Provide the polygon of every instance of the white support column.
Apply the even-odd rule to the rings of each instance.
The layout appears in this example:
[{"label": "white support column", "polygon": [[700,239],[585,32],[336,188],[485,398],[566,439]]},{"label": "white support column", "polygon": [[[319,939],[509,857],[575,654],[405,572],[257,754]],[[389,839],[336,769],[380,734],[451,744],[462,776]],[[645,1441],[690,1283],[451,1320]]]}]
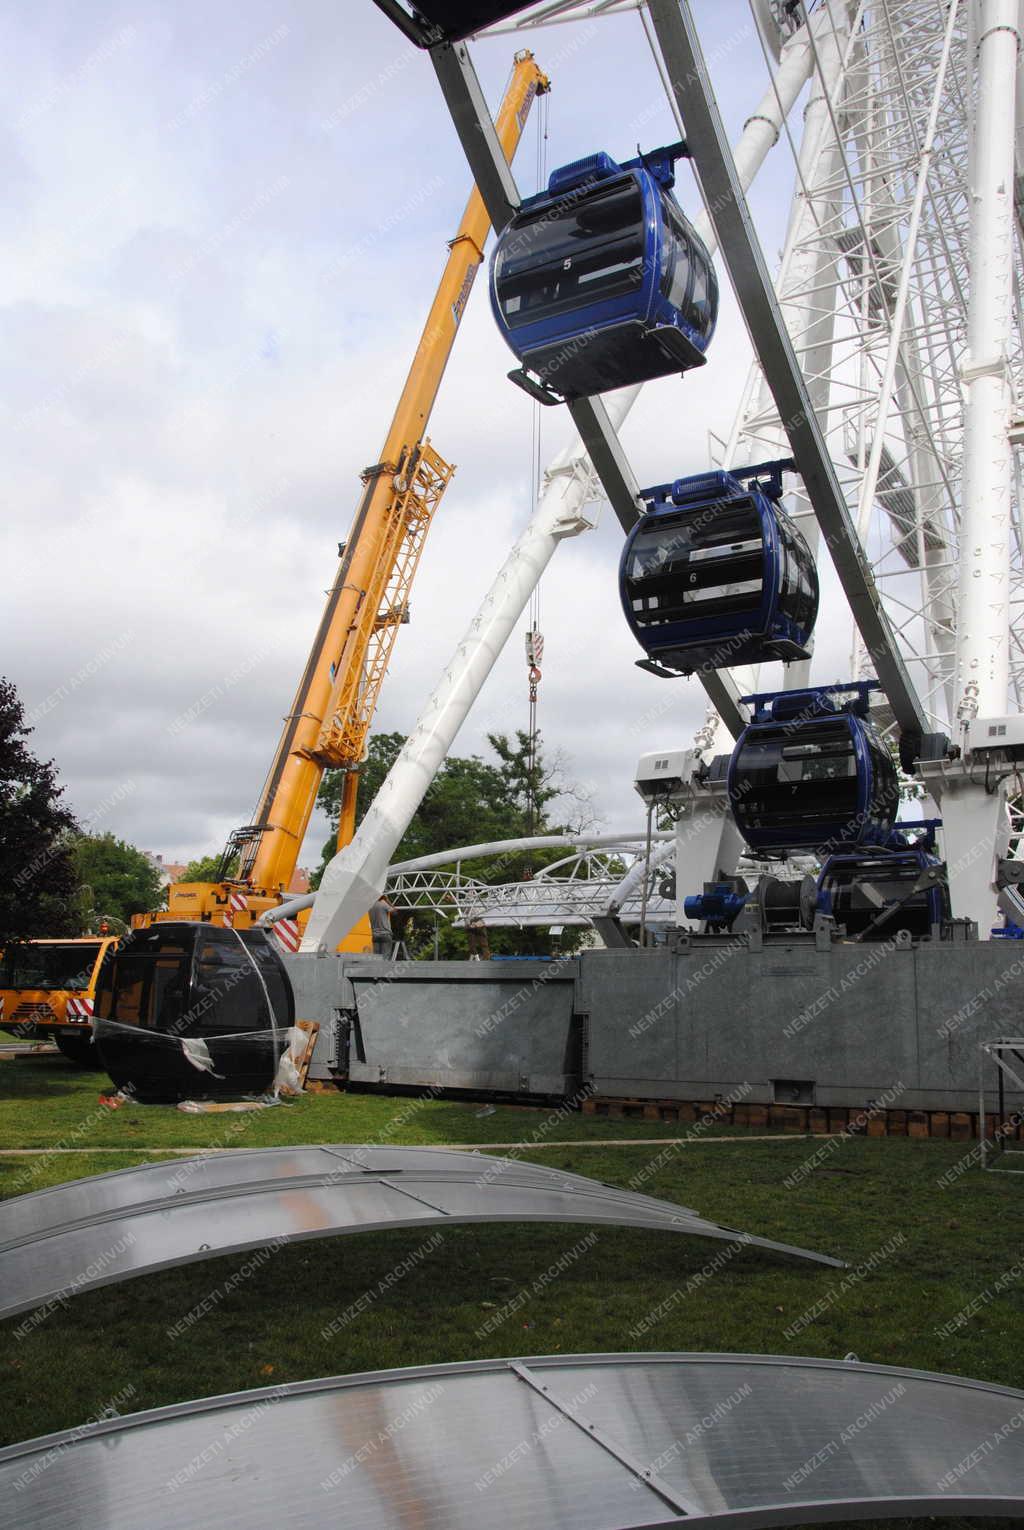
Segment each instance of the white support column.
[{"label": "white support column", "polygon": [[[1009,669],[1009,596],[1012,462],[1008,435],[1012,398],[1008,369],[1013,269],[1013,217],[1016,75],[1020,40],[1018,0],[972,0],[978,48],[975,119],[971,150],[971,261],[967,348],[962,370],[966,398],[964,466],[956,670],[957,722],[962,726],[977,716],[1000,716],[1007,710]],[[998,914],[995,867],[1005,826],[1004,790],[986,793],[981,765],[971,772],[969,759],[961,782],[943,790],[941,805],[954,914],[976,918],[983,940]]]},{"label": "white support column", "polygon": [[[814,73],[804,114],[798,159],[798,178],[775,286],[786,322],[805,371],[816,412],[823,413],[828,404],[828,372],[834,323],[835,294],[828,294],[827,270],[838,258],[824,237],[815,240],[815,230],[830,226],[835,201],[824,190],[835,185],[839,151],[831,125],[828,101],[836,102],[841,94],[845,48],[848,42],[851,6],[844,0],[828,0],[787,43],[775,82],[780,83],[786,70],[801,70],[803,83],[812,78],[816,54],[822,71]],[[767,384],[756,360],[751,368],[753,384],[737,414],[727,447],[727,465],[743,457],[758,460],[773,452],[785,456],[790,449]],[[806,528],[815,540],[816,526]],[[807,28],[814,26],[814,43]]]},{"label": "white support column", "polygon": [[[317,894],[301,945],[301,951],[333,950],[379,896],[395,850],[560,541],[590,528],[594,523],[583,514],[583,505],[597,497],[594,478],[578,441],[550,468],[536,513],[509,554],[354,837],[329,863]],[[636,394],[632,390],[609,397],[607,407],[616,428]]]},{"label": "white support column", "polygon": [[685,898],[703,891],[705,883],[715,882],[733,874],[739,858],[745,847],[743,839],[733,820],[726,800],[698,796],[679,818],[676,825],[675,875],[675,918],[680,927],[688,923],[683,907]]},{"label": "white support column", "polygon": [[[839,252],[821,232],[834,229],[838,206],[836,186],[842,146],[836,140],[830,108],[842,114],[845,55],[849,40],[849,6],[839,0],[829,0],[810,18],[815,27],[818,69],[812,77],[798,164],[803,183],[794,200],[783,263],[776,286],[783,314],[807,381],[808,393],[824,432],[828,431]],[[798,491],[794,508],[802,512],[801,529],[816,559],[820,532],[805,495]],[[810,659],[785,665],[783,684],[789,690],[810,685]],[[788,441],[780,423],[777,428],[778,455],[788,455]],[[762,378],[762,402],[773,408],[767,386]]]},{"label": "white support column", "polygon": [[1008,368],[1013,270],[1013,208],[1016,74],[1019,39],[1018,0],[976,0],[978,49],[975,126],[971,167],[971,280],[968,316],[967,354],[962,367],[966,399],[963,498],[961,526],[957,675],[958,721],[1006,712],[1009,665],[1009,586],[1011,511],[1011,453],[1008,435],[1012,402]]},{"label": "white support column", "polygon": [[[988,940],[992,928],[999,925],[999,902],[995,884],[996,861],[1008,852],[1008,831],[1004,794],[1001,790],[990,796],[964,774],[949,777],[934,789],[943,822],[942,849],[948,872],[953,917],[976,920],[981,941]],[[932,785],[926,772],[926,784]]]}]

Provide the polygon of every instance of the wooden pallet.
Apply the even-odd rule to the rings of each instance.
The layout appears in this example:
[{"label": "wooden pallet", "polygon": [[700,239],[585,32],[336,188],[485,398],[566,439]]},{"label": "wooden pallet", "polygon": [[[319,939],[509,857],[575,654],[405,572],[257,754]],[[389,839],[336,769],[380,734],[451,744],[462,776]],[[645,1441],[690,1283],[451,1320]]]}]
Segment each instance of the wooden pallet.
[{"label": "wooden pallet", "polygon": [[[874,1108],[867,1104],[860,1108],[845,1108],[781,1105],[728,1104],[720,1101],[690,1101],[589,1096],[582,1104],[583,1114],[620,1120],[631,1119],[713,1127],[732,1125],[806,1135],[844,1133],[874,1137],[901,1136],[970,1140],[978,1137],[978,1112],[914,1111]],[[1024,1140],[1024,1121],[1006,1123],[1001,1134],[1006,1140]],[[990,1141],[999,1126],[998,1116],[989,1112],[985,1120]]]},{"label": "wooden pallet", "polygon": [[301,1093],[306,1091],[308,1076],[320,1027],[318,1022],[298,1020],[295,1023],[297,1028],[307,1035],[306,1045],[297,1063],[297,1068]]}]

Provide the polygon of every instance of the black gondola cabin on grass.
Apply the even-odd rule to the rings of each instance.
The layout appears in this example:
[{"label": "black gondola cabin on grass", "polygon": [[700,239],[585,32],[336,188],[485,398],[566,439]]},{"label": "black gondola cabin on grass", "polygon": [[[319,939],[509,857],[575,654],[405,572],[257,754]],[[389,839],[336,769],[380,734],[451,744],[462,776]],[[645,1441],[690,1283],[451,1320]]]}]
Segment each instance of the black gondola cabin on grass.
[{"label": "black gondola cabin on grass", "polygon": [[523,367],[508,375],[545,403],[589,395],[702,366],[714,330],[718,308],[718,287],[710,255],[673,197],[674,161],[687,151],[678,143],[620,164],[601,151],[553,171],[546,191],[526,199],[498,238],[491,266],[491,298],[497,324]]},{"label": "black gondola cabin on grass", "polygon": [[640,667],[687,672],[775,660],[806,659],[818,609],[818,579],[812,555],[799,529],[781,508],[782,472],[794,468],[791,459],[738,470],[710,472],[641,491],[648,508],[627,537],[620,564],[620,595],[627,622],[649,658]]},{"label": "black gondola cabin on grass", "polygon": [[847,684],[744,697],[755,709],[753,717],[738,739],[728,767],[727,792],[735,822],[751,849],[774,857],[796,850],[888,844],[900,803],[896,764],[868,714],[868,694],[879,686],[877,681],[860,681]]},{"label": "black gondola cabin on grass", "polygon": [[[100,1061],[118,1087],[131,1090],[141,1102],[260,1094],[271,1087],[285,1042],[284,1033],[294,1022],[294,999],[282,961],[262,929],[240,931],[204,923],[162,921],[132,933],[107,954],[98,976],[95,1006],[96,1040]],[[193,1055],[210,1058],[212,1072],[190,1061],[182,1041],[200,1043]]]}]

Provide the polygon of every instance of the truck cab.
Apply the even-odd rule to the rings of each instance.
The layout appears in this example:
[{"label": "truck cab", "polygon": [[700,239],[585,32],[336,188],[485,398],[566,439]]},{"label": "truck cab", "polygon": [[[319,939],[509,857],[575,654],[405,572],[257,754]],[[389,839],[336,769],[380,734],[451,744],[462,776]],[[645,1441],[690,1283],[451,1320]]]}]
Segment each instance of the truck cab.
[{"label": "truck cab", "polygon": [[65,1056],[81,1066],[98,1066],[92,1039],[92,1024],[97,978],[106,951],[117,945],[117,936],[92,936],[79,938],[34,940],[9,948],[0,958],[0,1027],[23,1040],[53,1040]]}]

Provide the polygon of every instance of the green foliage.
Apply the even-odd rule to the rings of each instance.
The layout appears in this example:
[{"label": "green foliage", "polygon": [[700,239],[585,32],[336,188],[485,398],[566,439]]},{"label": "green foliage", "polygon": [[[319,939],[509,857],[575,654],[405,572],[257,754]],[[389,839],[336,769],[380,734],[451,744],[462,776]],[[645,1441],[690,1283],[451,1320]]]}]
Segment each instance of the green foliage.
[{"label": "green foliage", "polygon": [[25,939],[78,935],[80,926],[76,894],[77,880],[71,849],[71,837],[79,828],[72,813],[60,802],[65,788],[59,786],[53,761],[39,761],[25,745],[31,729],[25,725],[24,710],[13,683],[0,678],[0,947]]},{"label": "green foliage", "polygon": [[[581,789],[563,782],[561,761],[546,762],[539,740],[535,760],[531,765],[528,734],[518,729],[514,743],[504,734],[487,735],[497,763],[477,757],[449,756],[435,778],[394,854],[397,862],[463,845],[513,839],[529,834],[562,833],[568,825],[550,820],[549,809],[556,800],[578,807],[587,800]],[[367,759],[361,770],[356,825],[360,823],[406,741],[402,734],[376,734],[370,740]],[[466,871],[481,881],[495,883],[525,878],[565,853],[558,851],[511,854],[474,862]],[[490,949],[497,954],[549,953],[552,941],[545,930],[522,931],[502,930],[489,933]],[[435,934],[432,914],[417,914],[402,933],[413,956],[433,956]],[[327,771],[317,800],[336,826],[341,803],[343,772]],[[437,931],[439,958],[465,957],[468,948],[465,933],[441,922]],[[334,835],[325,845],[322,864],[311,881],[315,888],[336,847]],[[574,949],[583,932],[567,930],[560,940],[561,950]],[[537,809],[531,829],[529,818],[531,792]]]},{"label": "green foliage", "polygon": [[508,800],[516,804],[522,815],[526,833],[530,831],[530,814],[531,802],[533,807],[533,823],[538,834],[544,832],[547,805],[564,793],[562,786],[556,783],[553,772],[547,768],[540,750],[540,734],[536,753],[531,760],[530,735],[522,730],[516,730],[516,745],[512,746],[505,734],[488,734],[488,741],[500,761],[499,768]]},{"label": "green foliage", "polygon": [[74,854],[75,865],[82,891],[85,922],[90,926],[101,916],[110,915],[127,924],[131,915],[158,907],[162,896],[159,874],[141,851],[117,838],[110,832],[102,835],[82,836],[75,843]]},{"label": "green foliage", "polygon": [[[200,857],[188,863],[180,879],[183,882],[196,882],[213,883],[221,880],[220,867],[222,858],[221,854],[213,854]],[[224,877],[233,877],[237,875],[239,867],[239,859],[237,855],[230,858]]]}]

